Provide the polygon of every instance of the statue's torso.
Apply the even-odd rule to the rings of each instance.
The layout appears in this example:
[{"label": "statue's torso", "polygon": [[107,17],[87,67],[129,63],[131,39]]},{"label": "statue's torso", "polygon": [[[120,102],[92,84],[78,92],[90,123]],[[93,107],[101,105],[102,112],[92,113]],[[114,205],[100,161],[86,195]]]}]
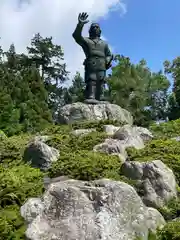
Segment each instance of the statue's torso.
[{"label": "statue's torso", "polygon": [[83,47],[84,52],[86,56],[86,59],[84,63],[86,71],[105,71],[106,69],[106,57],[105,52],[106,46],[106,42],[100,39],[98,40],[92,40],[89,38],[84,38],[86,43]]}]

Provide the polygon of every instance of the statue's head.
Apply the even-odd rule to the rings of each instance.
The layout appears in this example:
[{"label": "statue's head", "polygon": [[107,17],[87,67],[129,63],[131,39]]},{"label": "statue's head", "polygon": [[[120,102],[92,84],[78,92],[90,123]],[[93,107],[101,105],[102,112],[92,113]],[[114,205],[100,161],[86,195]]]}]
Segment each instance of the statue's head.
[{"label": "statue's head", "polygon": [[92,23],[89,30],[89,34],[90,38],[99,37],[101,36],[101,31],[100,27],[98,23]]}]

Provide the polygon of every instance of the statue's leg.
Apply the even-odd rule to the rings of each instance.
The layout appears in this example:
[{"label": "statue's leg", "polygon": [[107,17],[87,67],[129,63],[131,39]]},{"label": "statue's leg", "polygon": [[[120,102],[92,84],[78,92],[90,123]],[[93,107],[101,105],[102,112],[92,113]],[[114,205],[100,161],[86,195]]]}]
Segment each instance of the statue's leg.
[{"label": "statue's leg", "polygon": [[101,101],[99,100],[103,99],[104,95],[103,97],[103,86],[105,78],[105,71],[99,71],[98,73],[97,71],[97,75],[96,88],[96,100]]},{"label": "statue's leg", "polygon": [[96,73],[90,72],[86,72],[85,75],[86,88],[85,93],[85,98],[88,99],[95,99],[96,89]]},{"label": "statue's leg", "polygon": [[96,82],[91,80],[90,78],[86,83],[85,98],[88,99],[95,99],[96,86]]}]

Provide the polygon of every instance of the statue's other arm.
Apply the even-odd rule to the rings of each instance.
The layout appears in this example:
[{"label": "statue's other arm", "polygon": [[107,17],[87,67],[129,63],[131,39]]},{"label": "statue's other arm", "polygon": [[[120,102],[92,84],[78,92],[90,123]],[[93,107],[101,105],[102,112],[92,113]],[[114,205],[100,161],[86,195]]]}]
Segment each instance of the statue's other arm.
[{"label": "statue's other arm", "polygon": [[113,56],[109,48],[109,47],[107,43],[105,49],[106,63],[106,68],[109,69],[111,67],[111,63],[113,59]]},{"label": "statue's other arm", "polygon": [[75,30],[72,35],[75,40],[78,44],[82,46],[83,44],[84,46],[85,40],[82,35],[82,32],[84,24],[79,22],[77,25]]}]

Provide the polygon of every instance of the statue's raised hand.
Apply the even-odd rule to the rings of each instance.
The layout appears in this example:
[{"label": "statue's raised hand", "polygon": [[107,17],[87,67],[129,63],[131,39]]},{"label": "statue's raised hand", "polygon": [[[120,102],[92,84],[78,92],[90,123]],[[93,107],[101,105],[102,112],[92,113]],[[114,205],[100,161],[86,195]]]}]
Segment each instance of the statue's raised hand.
[{"label": "statue's raised hand", "polygon": [[79,24],[80,23],[81,23],[85,24],[89,22],[88,18],[88,14],[84,12],[82,13],[80,13],[78,17]]}]

